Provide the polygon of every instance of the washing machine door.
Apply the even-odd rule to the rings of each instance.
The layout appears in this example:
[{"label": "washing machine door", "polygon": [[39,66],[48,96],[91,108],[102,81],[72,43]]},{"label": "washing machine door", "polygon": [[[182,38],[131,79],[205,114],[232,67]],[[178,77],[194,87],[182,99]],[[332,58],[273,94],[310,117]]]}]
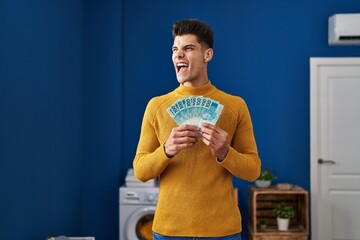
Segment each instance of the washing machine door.
[{"label": "washing machine door", "polygon": [[128,240],[153,240],[152,226],[155,210],[155,206],[146,206],[148,207],[143,207],[134,212],[127,220],[125,227],[125,239]]}]

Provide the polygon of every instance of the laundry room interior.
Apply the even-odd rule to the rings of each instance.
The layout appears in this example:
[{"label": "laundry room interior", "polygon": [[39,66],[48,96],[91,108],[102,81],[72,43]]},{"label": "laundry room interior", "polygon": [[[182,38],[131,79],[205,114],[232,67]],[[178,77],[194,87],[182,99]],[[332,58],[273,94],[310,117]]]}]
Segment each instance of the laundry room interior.
[{"label": "laundry room interior", "polygon": [[[172,27],[174,21],[185,19],[199,19],[209,24],[214,32],[214,55],[208,66],[209,80],[219,89],[245,100],[250,113],[262,171],[268,170],[276,176],[270,188],[256,187],[254,182],[233,177],[233,185],[242,220],[242,239],[263,239],[256,213],[256,199],[278,194],[277,190],[292,196],[291,190],[296,191],[297,206],[293,225],[299,225],[301,234],[298,239],[323,240],[315,222],[321,217],[312,212],[312,201],[318,200],[312,191],[319,190],[313,184],[317,173],[339,165],[338,159],[330,159],[332,149],[327,156],[314,155],[313,148],[322,150],[321,146],[312,145],[312,122],[322,118],[312,119],[313,107],[324,103],[321,99],[313,105],[311,76],[317,77],[324,73],[311,70],[322,64],[321,58],[353,59],[356,64],[347,62],[346,66],[359,65],[360,51],[360,0],[318,0],[286,1],[246,0],[242,1],[226,0],[171,1],[165,0],[144,1],[138,0],[51,0],[0,0],[0,181],[0,238],[12,240],[35,240],[58,236],[91,237],[97,240],[130,240],[147,239],[136,235],[139,239],[128,239],[122,234],[130,228],[120,220],[124,213],[131,215],[129,207],[121,208],[121,187],[126,187],[126,180],[137,189],[139,183],[131,175],[145,109],[150,99],[168,93],[179,86],[171,59],[173,42]],[[124,192],[128,199],[145,198],[144,206],[150,205],[150,216],[156,209],[158,179],[153,180],[139,192],[130,191]],[[352,14],[356,17],[345,25],[328,27],[331,16]],[[352,33],[336,40],[335,45],[329,42],[329,32],[342,27],[348,30],[349,23]],[[349,89],[353,98],[360,95],[358,68],[350,78],[355,85],[337,89]],[[359,183],[345,193],[354,193],[355,200],[336,198],[332,200],[352,203],[359,200]],[[352,236],[360,237],[360,230],[349,225],[344,231]],[[341,239],[339,230],[331,239]],[[281,237],[268,239],[288,239],[285,232]],[[348,144],[343,146],[359,146],[358,142]],[[358,133],[360,127],[355,125],[353,132]],[[271,221],[275,221],[274,216],[266,215]],[[355,171],[346,175],[358,176]],[[336,195],[341,190],[334,187]],[[277,202],[282,196],[275,196]],[[346,108],[338,108],[344,113]],[[351,139],[359,139],[356,134]]]}]

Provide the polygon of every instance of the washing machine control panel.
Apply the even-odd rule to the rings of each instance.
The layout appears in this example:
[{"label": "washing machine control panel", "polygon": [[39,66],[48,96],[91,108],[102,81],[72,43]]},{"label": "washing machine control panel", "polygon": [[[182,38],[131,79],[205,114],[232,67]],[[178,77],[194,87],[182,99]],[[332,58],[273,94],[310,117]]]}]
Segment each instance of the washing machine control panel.
[{"label": "washing machine control panel", "polygon": [[153,205],[157,203],[158,199],[158,187],[137,187],[139,188],[133,187],[121,187],[120,190],[120,204],[149,204]]},{"label": "washing machine control panel", "polygon": [[151,203],[153,203],[157,202],[157,198],[158,198],[157,194],[149,194],[147,195],[145,200]]}]

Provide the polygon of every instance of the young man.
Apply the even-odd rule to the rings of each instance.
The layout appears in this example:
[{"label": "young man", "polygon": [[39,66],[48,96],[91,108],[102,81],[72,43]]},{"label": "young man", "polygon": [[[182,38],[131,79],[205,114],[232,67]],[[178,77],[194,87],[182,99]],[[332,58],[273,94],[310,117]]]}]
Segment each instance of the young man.
[{"label": "young man", "polygon": [[[174,41],[172,49],[172,57],[177,79],[180,84],[178,88],[168,94],[152,98],[145,109],[139,142],[133,164],[135,176],[140,180],[145,181],[159,177],[159,197],[153,223],[154,239],[228,239],[240,240],[241,224],[241,217],[237,204],[232,181],[232,176],[249,181],[254,181],[260,174],[261,163],[258,154],[250,115],[245,102],[239,97],[228,94],[216,88],[208,79],[207,68],[208,62],[213,58],[213,32],[207,24],[194,19],[175,22],[173,26],[173,33]],[[200,124],[189,121],[190,117],[202,120]],[[217,114],[218,119],[215,124],[213,118]],[[207,108],[199,103],[208,103]]]}]

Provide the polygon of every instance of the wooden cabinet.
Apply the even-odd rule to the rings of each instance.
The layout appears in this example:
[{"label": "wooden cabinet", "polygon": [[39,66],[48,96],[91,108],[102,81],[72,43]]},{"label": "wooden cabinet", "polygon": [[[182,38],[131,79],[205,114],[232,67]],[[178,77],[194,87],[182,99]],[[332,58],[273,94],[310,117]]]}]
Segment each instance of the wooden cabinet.
[{"label": "wooden cabinet", "polygon": [[[250,208],[249,217],[249,224],[248,228],[249,232],[249,239],[258,240],[304,240],[308,239],[308,230],[309,226],[308,215],[308,192],[302,188],[297,186],[293,186],[289,189],[285,190],[277,188],[275,185],[268,188],[259,188],[252,186],[249,189],[249,204]],[[295,217],[290,220],[289,231],[279,231],[277,228],[277,223],[275,215],[273,214],[273,210],[278,203],[283,202],[286,204],[293,206],[295,210]],[[259,219],[265,219],[267,226],[263,231],[259,226]]]}]

